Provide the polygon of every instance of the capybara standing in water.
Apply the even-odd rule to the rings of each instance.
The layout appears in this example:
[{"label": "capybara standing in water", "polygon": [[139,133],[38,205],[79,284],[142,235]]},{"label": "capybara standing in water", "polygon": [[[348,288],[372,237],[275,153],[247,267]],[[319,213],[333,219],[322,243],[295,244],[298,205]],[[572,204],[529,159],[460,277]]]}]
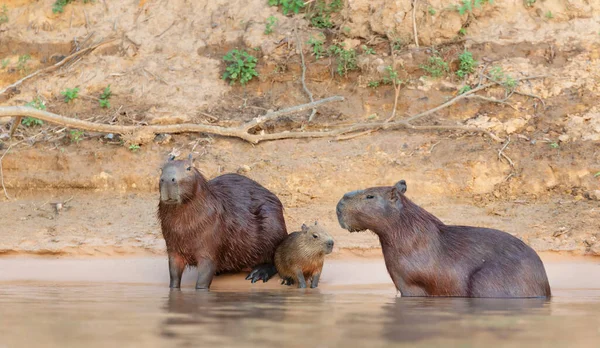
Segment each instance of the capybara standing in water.
[{"label": "capybara standing in water", "polygon": [[311,281],[311,288],[317,288],[323,266],[325,255],[331,253],[333,248],[334,242],[330,234],[316,222],[310,226],[302,225],[301,232],[292,232],[288,236],[280,245],[277,249],[275,255],[275,265],[280,276],[283,280],[282,283],[287,285],[298,284],[299,288],[307,288],[307,281]]},{"label": "capybara standing in water", "polygon": [[446,225],[437,218],[404,196],[407,188],[406,182],[402,180],[391,187],[375,187],[347,193],[339,202],[336,209],[340,225],[351,232],[369,230],[375,233],[379,238],[388,272],[402,296],[449,296],[472,297],[550,297],[551,292],[544,266],[536,252],[519,239],[505,232],[493,229],[475,227]]},{"label": "capybara standing in water", "polygon": [[169,159],[163,167],[160,179],[160,202],[158,208],[158,215],[167,248],[171,288],[179,288],[183,271],[186,266],[197,266],[199,274],[196,285],[196,289],[208,289],[216,272],[236,272],[255,267],[246,279],[251,279],[253,283],[260,279],[265,282],[276,273],[273,261],[275,249],[287,235],[283,214],[283,207],[279,199],[264,187],[249,178],[235,174],[225,174],[208,181],[203,176],[193,165],[191,155],[188,161]]}]

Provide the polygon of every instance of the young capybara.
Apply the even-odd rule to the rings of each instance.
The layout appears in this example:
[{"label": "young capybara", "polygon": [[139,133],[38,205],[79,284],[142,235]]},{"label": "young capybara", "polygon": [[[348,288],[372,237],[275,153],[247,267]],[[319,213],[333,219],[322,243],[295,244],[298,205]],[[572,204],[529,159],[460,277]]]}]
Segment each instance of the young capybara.
[{"label": "young capybara", "polygon": [[160,180],[160,201],[158,207],[158,216],[167,248],[171,288],[179,288],[183,271],[186,266],[197,266],[199,274],[196,285],[196,289],[208,289],[216,272],[236,272],[255,267],[246,279],[251,279],[253,283],[261,279],[265,282],[277,272],[273,263],[275,249],[287,236],[283,213],[283,207],[279,199],[264,187],[249,178],[235,174],[225,174],[208,181],[204,177],[193,165],[191,155],[188,161],[176,160],[171,156],[162,168]]},{"label": "young capybara", "polygon": [[337,215],[341,227],[352,232],[369,230],[375,233],[379,238],[388,272],[402,296],[449,296],[472,297],[550,297],[551,292],[544,266],[536,252],[519,239],[505,232],[493,229],[475,227],[446,225],[437,218],[404,196],[407,188],[406,182],[402,180],[391,187],[375,187],[346,193],[337,205]]},{"label": "young capybara", "polygon": [[301,231],[290,233],[277,249],[275,255],[275,265],[279,274],[282,279],[282,283],[287,285],[298,284],[298,288],[306,288],[308,279],[311,281],[311,288],[317,288],[324,261],[325,255],[331,253],[333,248],[334,242],[329,233],[321,226],[316,223],[310,226],[302,225]]}]

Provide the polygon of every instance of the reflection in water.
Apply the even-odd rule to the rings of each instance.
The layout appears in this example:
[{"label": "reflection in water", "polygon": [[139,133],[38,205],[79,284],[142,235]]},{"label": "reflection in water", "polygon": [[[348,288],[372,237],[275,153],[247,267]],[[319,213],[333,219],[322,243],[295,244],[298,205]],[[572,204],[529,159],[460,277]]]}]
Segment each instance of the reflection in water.
[{"label": "reflection in water", "polygon": [[399,298],[386,288],[342,289],[296,289],[285,287],[269,290],[196,292],[192,289],[168,290],[161,286],[105,284],[92,285],[39,283],[17,284],[0,284],[0,347],[27,347],[34,346],[57,347],[210,347],[391,347],[485,346],[498,347],[532,346],[573,347],[596,347],[600,338],[600,290],[581,290],[557,291],[551,300],[531,299]]}]

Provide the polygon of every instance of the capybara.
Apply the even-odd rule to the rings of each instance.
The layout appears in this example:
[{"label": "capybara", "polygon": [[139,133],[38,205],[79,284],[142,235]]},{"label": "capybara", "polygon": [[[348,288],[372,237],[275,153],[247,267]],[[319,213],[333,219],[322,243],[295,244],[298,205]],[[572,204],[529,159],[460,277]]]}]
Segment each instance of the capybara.
[{"label": "capybara", "polygon": [[158,216],[167,248],[171,288],[179,288],[183,271],[186,266],[197,266],[199,274],[196,285],[196,289],[208,289],[216,272],[238,272],[248,268],[254,268],[246,279],[251,279],[253,283],[261,279],[265,282],[276,273],[273,261],[275,249],[287,236],[283,213],[283,206],[276,196],[258,183],[246,177],[235,174],[225,174],[208,181],[204,177],[193,165],[191,155],[188,160],[175,160],[171,155],[162,168],[160,180],[160,201],[158,207]]},{"label": "capybara", "polygon": [[307,288],[307,281],[311,280],[311,288],[317,288],[323,266],[325,255],[331,253],[333,248],[334,242],[330,234],[321,226],[316,221],[313,226],[302,225],[301,231],[290,233],[284,241],[278,247],[275,254],[275,265],[279,274],[282,279],[282,284],[290,285],[297,284],[299,288]]},{"label": "capybara", "polygon": [[337,205],[337,215],[341,227],[352,232],[370,230],[379,237],[387,269],[396,287],[403,296],[509,297],[550,297],[551,292],[544,266],[536,252],[519,239],[503,231],[486,228],[446,225],[433,215],[406,198],[407,183],[403,179],[391,187],[375,187],[346,193]]}]

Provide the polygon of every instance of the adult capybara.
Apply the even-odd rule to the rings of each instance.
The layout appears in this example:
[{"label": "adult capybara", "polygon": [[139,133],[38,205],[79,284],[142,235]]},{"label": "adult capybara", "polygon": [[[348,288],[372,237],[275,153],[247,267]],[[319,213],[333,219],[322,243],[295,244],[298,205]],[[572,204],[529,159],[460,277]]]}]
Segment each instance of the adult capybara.
[{"label": "adult capybara", "polygon": [[323,266],[325,255],[331,253],[333,248],[334,242],[330,234],[321,226],[316,221],[313,226],[302,225],[301,231],[290,233],[277,249],[275,255],[275,265],[279,274],[282,279],[282,283],[287,285],[298,284],[299,288],[307,288],[307,281],[311,281],[311,288],[317,288]]},{"label": "adult capybara", "polygon": [[158,215],[167,248],[170,276],[170,288],[179,288],[183,271],[186,266],[197,266],[199,274],[196,285],[196,289],[208,289],[216,272],[238,272],[248,268],[255,267],[246,279],[251,279],[253,283],[260,279],[266,281],[277,272],[273,264],[274,250],[287,235],[283,214],[283,207],[279,199],[264,187],[249,178],[235,174],[225,174],[208,181],[204,177],[193,165],[191,155],[188,161],[174,160],[172,156],[163,166],[160,181],[160,202],[158,208]]},{"label": "adult capybara", "polygon": [[407,188],[406,182],[402,180],[391,187],[376,187],[346,193],[337,205],[337,214],[340,225],[351,232],[369,230],[375,233],[379,238],[388,272],[402,296],[449,296],[472,297],[549,297],[551,293],[544,266],[536,252],[520,240],[505,232],[493,229],[475,227],[446,225],[437,218],[404,196]]}]

